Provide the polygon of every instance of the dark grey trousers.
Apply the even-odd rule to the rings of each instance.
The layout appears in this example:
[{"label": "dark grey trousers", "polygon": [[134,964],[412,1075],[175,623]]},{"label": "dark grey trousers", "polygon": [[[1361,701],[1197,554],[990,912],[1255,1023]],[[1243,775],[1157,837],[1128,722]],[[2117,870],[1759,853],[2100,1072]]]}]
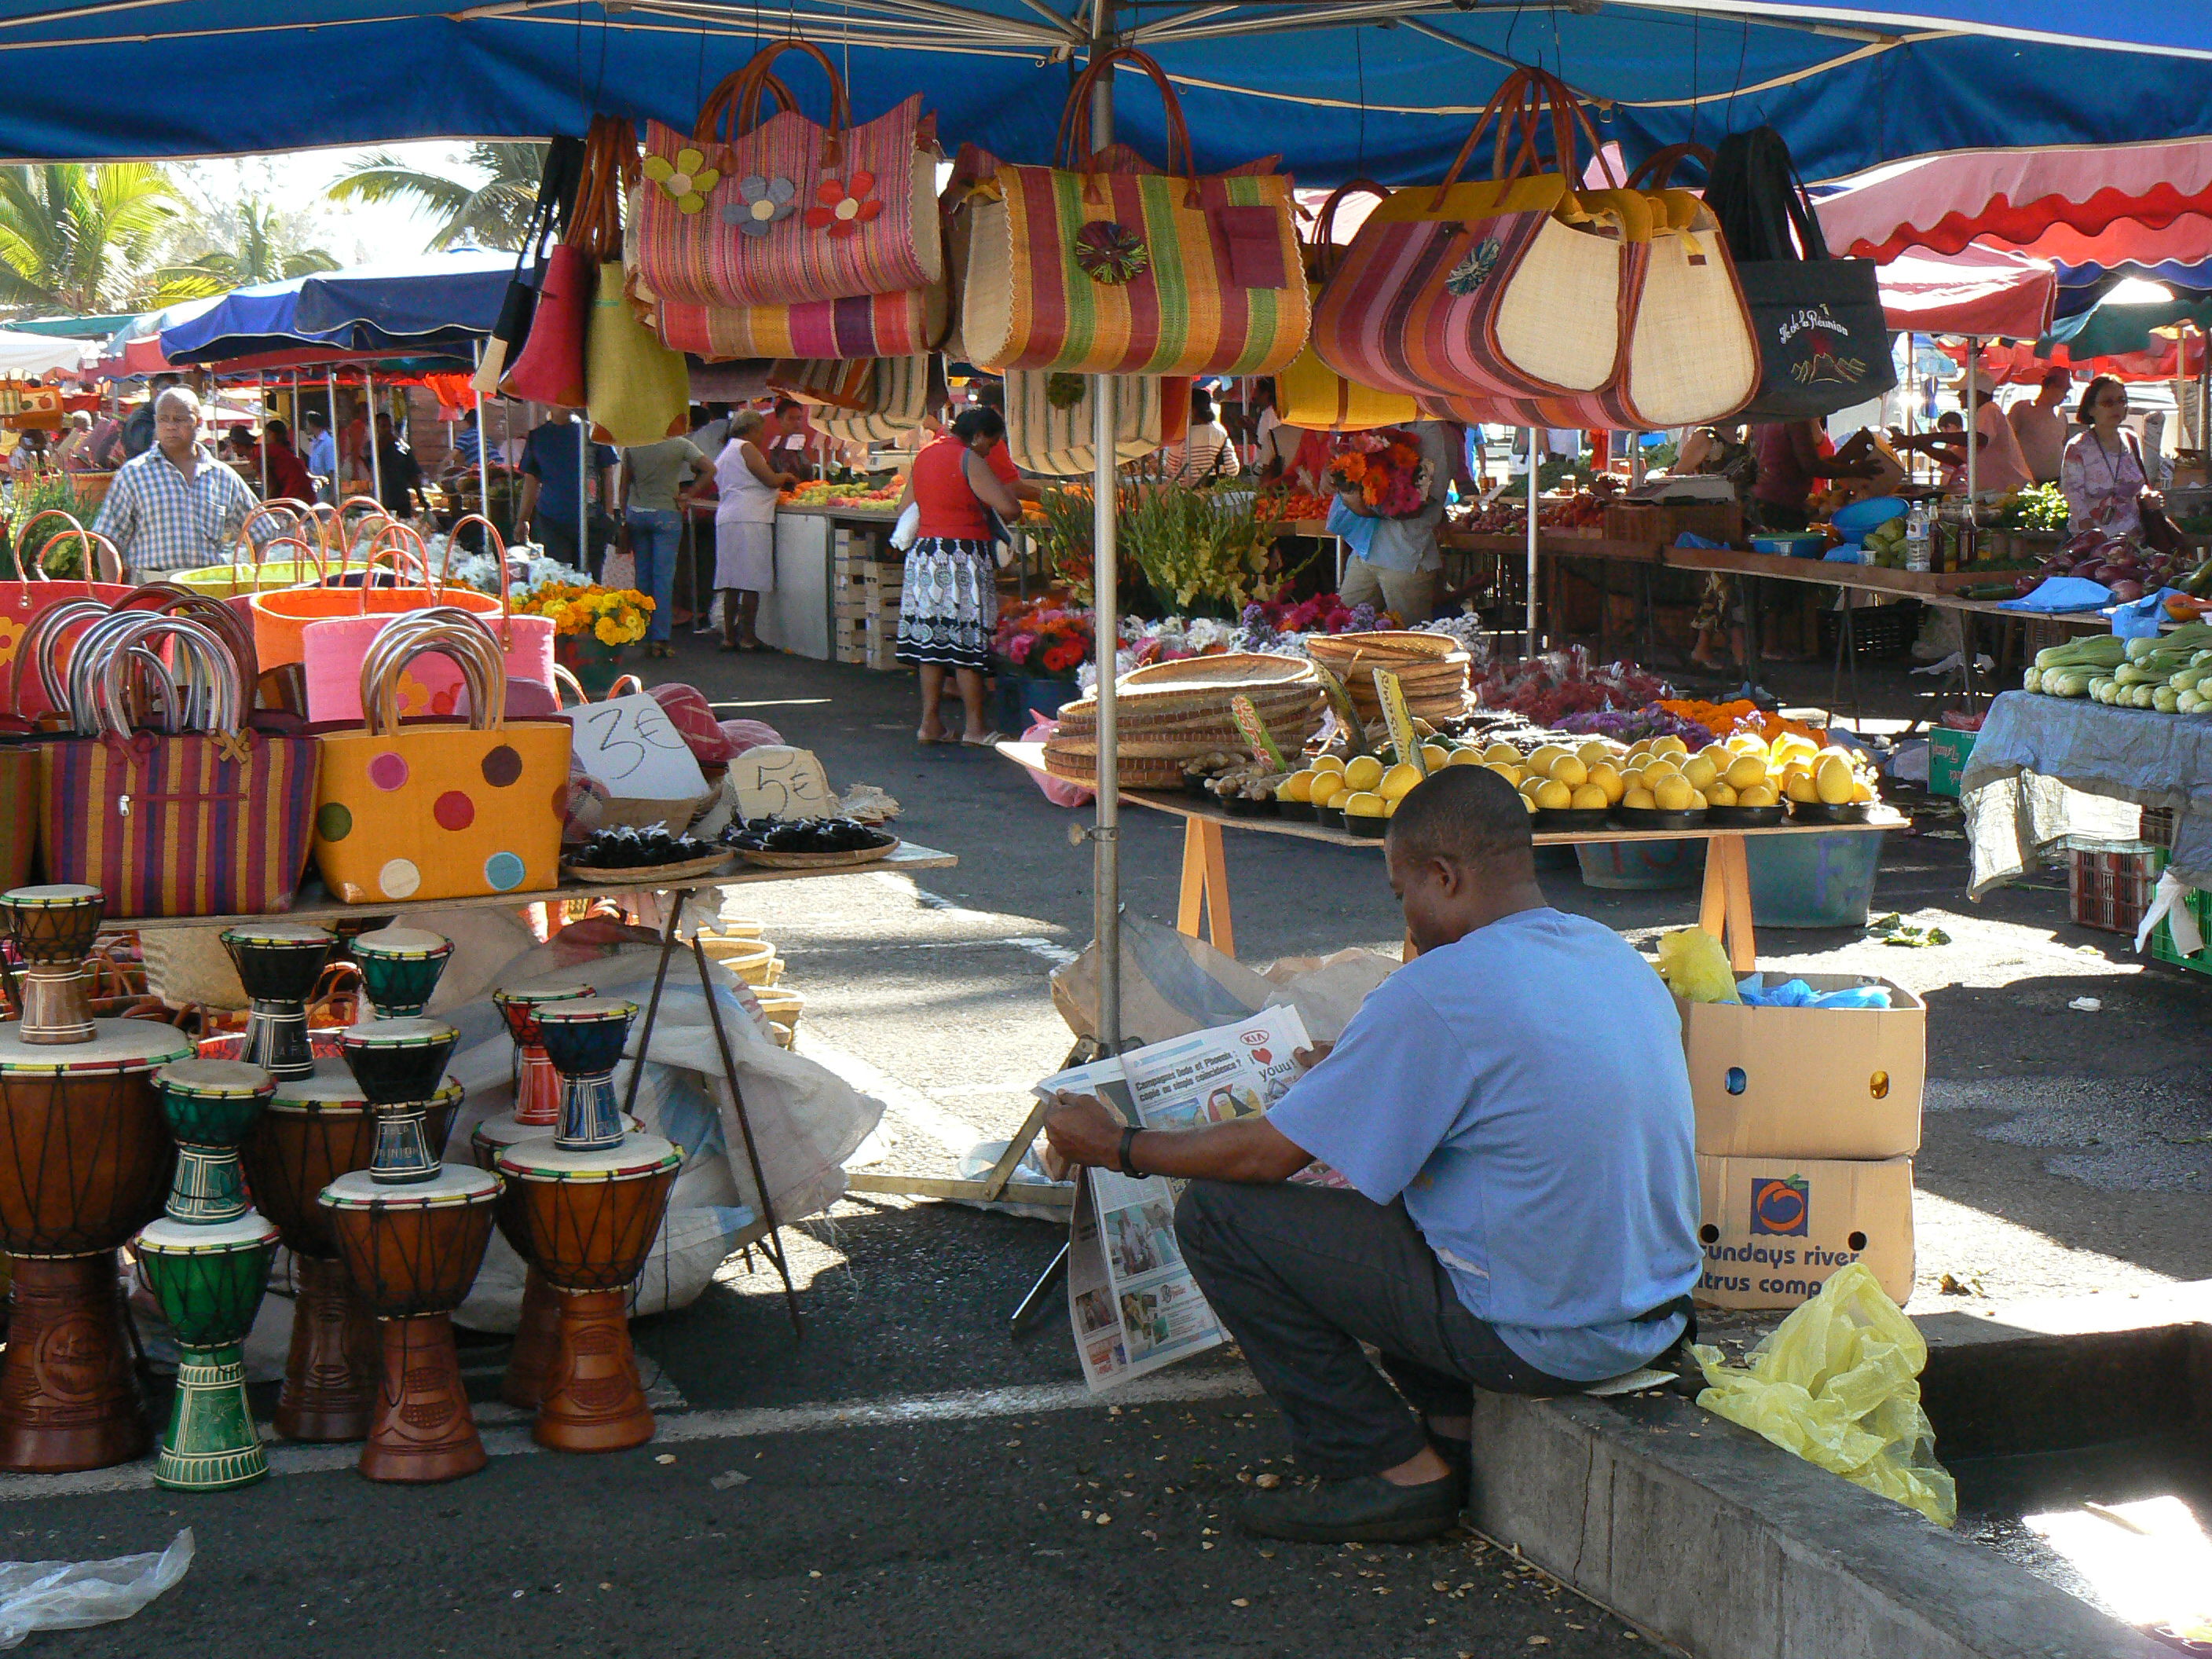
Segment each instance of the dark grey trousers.
[{"label": "dark grey trousers", "polygon": [[[1474,1389],[1540,1397],[1576,1392],[1581,1385],[1549,1376],[1522,1359],[1461,1302],[1449,1274],[1398,1201],[1382,1206],[1356,1193],[1298,1184],[1260,1185],[1192,1181],[1176,1210],[1177,1240],[1200,1286],[1285,1418],[1300,1468],[1330,1480],[1373,1474],[1408,1461],[1427,1444],[1423,1428],[1407,1402],[1424,1417],[1466,1417]],[[1389,1382],[1367,1361],[1361,1342],[1379,1347]]]}]

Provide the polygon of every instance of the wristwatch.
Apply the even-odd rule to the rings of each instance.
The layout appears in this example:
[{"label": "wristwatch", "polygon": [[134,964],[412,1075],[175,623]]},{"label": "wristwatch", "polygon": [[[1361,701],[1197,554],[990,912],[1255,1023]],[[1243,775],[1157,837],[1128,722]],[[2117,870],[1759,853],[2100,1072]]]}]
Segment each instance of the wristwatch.
[{"label": "wristwatch", "polygon": [[1123,1127],[1121,1134],[1118,1151],[1118,1170],[1124,1176],[1133,1179],[1144,1179],[1143,1174],[1133,1166],[1131,1155],[1134,1139],[1140,1131],[1140,1127],[1133,1125]]}]

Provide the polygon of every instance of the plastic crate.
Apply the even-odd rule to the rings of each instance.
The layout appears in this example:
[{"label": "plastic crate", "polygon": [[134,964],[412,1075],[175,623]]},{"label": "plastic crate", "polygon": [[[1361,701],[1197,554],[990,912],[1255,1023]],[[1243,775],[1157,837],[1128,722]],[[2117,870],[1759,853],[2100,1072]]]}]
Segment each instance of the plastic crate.
[{"label": "plastic crate", "polygon": [[1927,791],[1930,794],[1957,798],[1960,793],[1961,777],[1978,734],[1936,725],[1929,731],[1929,762]]},{"label": "plastic crate", "polygon": [[2130,843],[2107,843],[2094,848],[2076,848],[2070,851],[2069,884],[2070,916],[2076,925],[2133,935],[2148,909],[2167,856],[2166,849],[2141,842]]},{"label": "plastic crate", "polygon": [[[1899,657],[1908,653],[1917,634],[1922,605],[1916,600],[1908,600],[1893,604],[1854,608],[1850,612],[1853,653],[1859,660]],[[1820,612],[1820,650],[1824,655],[1833,655],[1842,637],[1842,613],[1835,611]]]},{"label": "plastic crate", "polygon": [[2140,839],[2153,846],[2171,849],[2173,838],[2174,813],[2172,809],[2145,808],[2142,809],[2139,833]]},{"label": "plastic crate", "polygon": [[[2181,956],[2174,946],[2168,921],[2160,921],[2151,936],[2152,956],[2156,959],[2195,973],[2212,976],[2212,947],[2190,958]],[[2202,930],[2212,939],[2212,893],[2192,888],[2186,892],[2184,900]]]}]

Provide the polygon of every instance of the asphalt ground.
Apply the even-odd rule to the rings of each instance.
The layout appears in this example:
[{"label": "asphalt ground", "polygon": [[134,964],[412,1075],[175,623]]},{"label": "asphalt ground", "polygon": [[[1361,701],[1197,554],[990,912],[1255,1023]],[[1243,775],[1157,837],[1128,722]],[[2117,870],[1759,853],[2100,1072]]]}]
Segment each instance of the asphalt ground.
[{"label": "asphalt ground", "polygon": [[[190,1498],[151,1489],[143,1467],[46,1480],[0,1480],[0,1555],[78,1560],[157,1548],[190,1525],[198,1554],[184,1583],[128,1623],[35,1637],[26,1653],[416,1656],[505,1650],[564,1655],[1340,1654],[1376,1659],[1638,1651],[1633,1631],[1514,1559],[1508,1539],[1357,1551],[1253,1543],[1227,1519],[1247,1478],[1286,1472],[1281,1431],[1232,1354],[1185,1362],[1118,1396],[1087,1397],[1062,1323],[1012,1344],[1005,1319],[1059,1243],[1048,1224],[924,1201],[851,1200],[787,1231],[806,1332],[794,1339],[774,1274],[738,1257],[694,1306],[636,1328],[663,1433],[641,1451],[589,1459],[539,1452],[494,1396],[505,1345],[471,1340],[463,1354],[494,1461],[481,1476],[415,1491],[360,1480],[344,1449],[276,1448],[276,1478],[240,1493]],[[1888,837],[1876,905],[1944,927],[1952,945],[1904,951],[1835,931],[1760,933],[1762,966],[1882,973],[1929,1000],[1929,1115],[1918,1179],[1919,1312],[2212,1277],[2202,1195],[2212,1186],[2212,1117],[2199,1079],[2208,988],[2194,976],[2143,966],[2118,938],[2068,926],[2063,879],[1968,906],[1955,817],[1931,809],[1919,834]],[[878,1170],[945,1175],[970,1141],[1010,1133],[1069,1042],[1045,980],[1090,937],[1089,860],[1028,776],[986,751],[916,746],[908,678],[769,656],[726,657],[691,639],[669,673],[821,754],[836,784],[878,783],[902,802],[902,835],[961,856],[960,866],[910,879],[879,872],[745,890],[734,910],[761,918],[806,1000],[799,1046],[887,1100]],[[1402,933],[1373,851],[1231,832],[1228,858],[1240,954],[1252,963],[1358,945],[1394,951]],[[1124,819],[1123,892],[1133,912],[1173,920],[1181,825],[1133,808]],[[1643,943],[1694,919],[1696,892],[1599,893],[1568,870],[1545,877],[1554,902],[1595,915]]]}]

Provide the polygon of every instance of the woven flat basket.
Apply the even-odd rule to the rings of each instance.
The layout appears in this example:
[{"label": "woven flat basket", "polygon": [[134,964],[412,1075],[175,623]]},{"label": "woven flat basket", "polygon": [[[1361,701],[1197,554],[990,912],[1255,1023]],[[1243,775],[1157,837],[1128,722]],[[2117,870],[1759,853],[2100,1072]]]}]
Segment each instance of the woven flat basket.
[{"label": "woven flat basket", "polygon": [[1370,665],[1388,666],[1397,661],[1442,659],[1455,653],[1465,656],[1457,641],[1449,635],[1407,630],[1381,630],[1376,632],[1310,636],[1305,642],[1309,655],[1330,665],[1365,659]]},{"label": "woven flat basket", "polygon": [[[1133,759],[1124,755],[1118,760],[1117,776],[1121,788],[1172,790],[1181,787],[1183,763],[1179,759]],[[1095,756],[1069,754],[1048,743],[1044,757],[1047,771],[1055,778],[1094,787],[1097,777]]]}]

